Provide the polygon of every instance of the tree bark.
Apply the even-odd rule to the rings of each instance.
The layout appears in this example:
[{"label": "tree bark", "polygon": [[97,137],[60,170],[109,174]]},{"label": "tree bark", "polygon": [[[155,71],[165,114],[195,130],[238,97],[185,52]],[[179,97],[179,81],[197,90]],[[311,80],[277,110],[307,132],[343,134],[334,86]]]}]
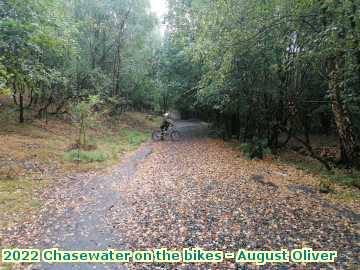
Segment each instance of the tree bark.
[{"label": "tree bark", "polygon": [[347,107],[343,99],[343,85],[341,76],[342,72],[341,67],[341,61],[340,56],[328,60],[327,66],[328,68],[329,82],[328,80],[329,92],[329,96],[331,100],[331,104],[340,141],[342,151],[341,152],[341,162],[349,166],[353,165],[356,158],[356,154],[355,150],[356,146],[349,112]]}]

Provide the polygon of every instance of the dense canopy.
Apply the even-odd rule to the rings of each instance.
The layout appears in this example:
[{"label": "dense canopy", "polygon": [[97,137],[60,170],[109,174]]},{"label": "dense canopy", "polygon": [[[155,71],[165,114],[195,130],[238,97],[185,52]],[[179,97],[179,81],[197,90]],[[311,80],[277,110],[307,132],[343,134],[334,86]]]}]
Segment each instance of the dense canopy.
[{"label": "dense canopy", "polygon": [[234,135],[244,141],[265,140],[268,146],[275,149],[284,145],[292,138],[302,143],[312,155],[328,166],[327,162],[315,153],[310,144],[310,134],[337,134],[341,145],[342,153],[341,161],[349,164],[359,157],[355,142],[360,130],[359,114],[360,74],[360,4],[359,0],[329,1],[300,0],[278,1],[243,0],[225,1],[221,0],[209,1],[204,0],[184,1],[169,0],[168,29],[161,52],[160,77],[165,86],[164,93],[170,92],[177,105],[185,112],[191,114],[199,114],[218,123],[228,137]]}]

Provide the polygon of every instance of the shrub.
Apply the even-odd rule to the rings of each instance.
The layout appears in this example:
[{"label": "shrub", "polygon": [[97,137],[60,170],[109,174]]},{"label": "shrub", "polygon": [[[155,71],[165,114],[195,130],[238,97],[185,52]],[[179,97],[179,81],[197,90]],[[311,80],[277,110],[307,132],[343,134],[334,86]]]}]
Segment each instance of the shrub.
[{"label": "shrub", "polygon": [[245,143],[240,145],[240,149],[247,158],[252,159],[262,159],[267,155],[271,155],[272,153],[271,149],[266,145],[268,145],[267,140],[254,139],[251,143]]},{"label": "shrub", "polygon": [[88,99],[80,101],[79,103],[75,104],[72,108],[72,113],[73,119],[77,124],[79,128],[79,135],[78,142],[80,146],[85,145],[87,145],[87,132],[88,128],[95,125],[99,113],[96,110],[96,106],[102,103],[98,96],[89,96]]},{"label": "shrub", "polygon": [[334,189],[332,181],[329,179],[323,179],[320,181],[319,188],[320,192],[323,193],[333,193],[334,191]]}]

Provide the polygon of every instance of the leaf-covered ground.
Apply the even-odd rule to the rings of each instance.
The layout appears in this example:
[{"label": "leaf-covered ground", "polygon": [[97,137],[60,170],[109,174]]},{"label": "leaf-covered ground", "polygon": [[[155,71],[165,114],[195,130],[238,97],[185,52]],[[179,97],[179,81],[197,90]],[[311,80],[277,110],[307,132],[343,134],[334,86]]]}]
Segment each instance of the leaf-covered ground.
[{"label": "leaf-covered ground", "polygon": [[[235,251],[240,248],[267,250],[273,249],[310,247],[321,250],[338,250],[340,257],[336,266],[347,268],[359,266],[359,216],[357,210],[349,211],[344,207],[330,202],[317,193],[315,189],[298,183],[298,178],[307,177],[300,172],[290,167],[276,165],[274,162],[252,161],[245,160],[235,151],[217,140],[203,139],[155,145],[153,154],[142,164],[133,180],[127,183],[121,183],[117,189],[130,208],[118,207],[113,211],[113,219],[124,242],[128,242],[132,249],[161,248],[202,247],[209,250]],[[222,265],[211,266],[214,269],[237,268],[233,262]],[[209,269],[210,265],[186,266],[191,269]],[[321,267],[332,269],[331,265],[309,265],[308,269]],[[287,269],[286,266],[273,266],[273,269]],[[152,265],[144,265],[143,268],[154,269]],[[304,266],[292,265],[297,269],[304,269]]]},{"label": "leaf-covered ground", "polygon": [[[278,265],[268,266],[262,269],[336,269],[356,269],[360,263],[358,255],[360,250],[359,215],[359,204],[344,205],[318,193],[315,187],[310,184],[316,180],[296,169],[270,160],[264,161],[250,161],[243,158],[239,152],[220,140],[201,138],[185,138],[179,142],[164,142],[147,145],[128,157],[120,164],[101,174],[78,175],[65,179],[44,195],[46,203],[36,223],[29,223],[6,233],[3,245],[11,245],[46,248],[55,246],[72,250],[88,250],[112,248],[138,250],[164,247],[168,248],[201,247],[208,250],[236,251],[240,248],[264,250],[285,248],[289,249],[305,247],[322,250],[336,250],[340,253],[336,265]],[[254,266],[240,266],[228,260],[225,264],[209,265],[127,265],[131,269],[258,269]],[[124,265],[59,265],[55,266],[41,265],[31,269],[124,269]]]}]

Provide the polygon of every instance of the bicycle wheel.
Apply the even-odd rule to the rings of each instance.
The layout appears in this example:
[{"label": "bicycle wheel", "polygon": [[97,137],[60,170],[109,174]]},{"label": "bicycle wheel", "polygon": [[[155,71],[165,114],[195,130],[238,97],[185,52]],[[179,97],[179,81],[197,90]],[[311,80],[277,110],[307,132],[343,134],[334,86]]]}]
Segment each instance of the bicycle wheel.
[{"label": "bicycle wheel", "polygon": [[181,139],[181,135],[180,132],[176,131],[173,131],[171,134],[171,139],[174,141],[179,141]]},{"label": "bicycle wheel", "polygon": [[159,129],[158,131],[154,131],[152,134],[152,139],[155,141],[160,141],[162,136],[162,133]]}]

